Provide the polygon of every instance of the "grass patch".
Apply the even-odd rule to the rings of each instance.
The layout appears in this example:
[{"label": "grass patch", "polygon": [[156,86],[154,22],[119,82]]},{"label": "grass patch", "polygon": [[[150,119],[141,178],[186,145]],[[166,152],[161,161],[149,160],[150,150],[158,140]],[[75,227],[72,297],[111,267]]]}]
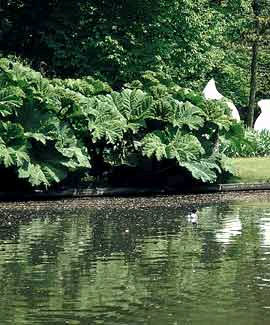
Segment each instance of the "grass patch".
[{"label": "grass patch", "polygon": [[228,183],[266,183],[270,182],[270,158],[236,158],[232,160],[236,170],[236,176],[231,177],[227,182]]}]

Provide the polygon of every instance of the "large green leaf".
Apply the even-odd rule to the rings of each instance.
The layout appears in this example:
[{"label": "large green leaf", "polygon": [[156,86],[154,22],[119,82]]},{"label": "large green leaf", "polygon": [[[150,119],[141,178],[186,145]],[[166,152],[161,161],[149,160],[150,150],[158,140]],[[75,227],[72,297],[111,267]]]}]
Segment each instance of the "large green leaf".
[{"label": "large green leaf", "polygon": [[235,168],[233,159],[226,156],[227,155],[222,154],[220,160],[220,165],[222,169],[222,171],[224,171],[233,175],[234,174],[236,173],[236,168]]},{"label": "large green leaf", "polygon": [[200,108],[194,105],[189,102],[180,102],[176,100],[172,100],[171,103],[170,114],[168,118],[169,122],[171,122],[174,127],[176,127],[183,128],[181,127],[186,126],[190,129],[197,129],[202,126],[203,126],[204,122],[203,118],[205,114],[204,113]]},{"label": "large green leaf", "polygon": [[9,85],[18,87],[22,89],[24,91],[30,88],[33,83],[34,85],[38,79],[39,81],[42,77],[40,72],[35,71],[29,67],[21,64],[21,63],[9,60],[4,58],[5,59],[0,59],[0,65],[3,75],[1,76],[3,80],[9,83]]},{"label": "large green leaf", "polygon": [[204,154],[204,150],[199,141],[194,135],[190,134],[184,134],[179,130],[174,134],[172,131],[170,136],[172,140],[170,142],[168,145],[167,150],[167,155],[169,159],[173,159],[174,158],[180,163],[183,161],[188,161],[192,160],[197,159],[203,155]]},{"label": "large green leaf", "polygon": [[88,155],[87,150],[82,144],[75,136],[70,129],[66,123],[62,122],[58,125],[57,133],[57,137],[55,145],[55,149],[65,157],[69,160],[61,162],[62,165],[67,167],[73,170],[77,168],[90,168],[89,156]]},{"label": "large green leaf", "polygon": [[45,144],[47,140],[52,140],[57,136],[57,132],[59,128],[58,126],[60,122],[53,112],[47,110],[43,108],[41,108],[36,105],[32,105],[32,103],[28,103],[19,111],[15,119],[17,123],[19,123],[24,128],[25,132],[25,136],[30,139],[32,138]]},{"label": "large green leaf", "polygon": [[107,96],[108,100],[112,99],[112,103],[114,104],[116,108],[125,118],[127,122],[127,127],[133,131],[134,133],[138,131],[141,127],[145,127],[145,119],[152,118],[153,116],[152,97],[148,95],[139,89],[132,90],[130,89],[126,89],[119,93],[114,91],[110,96]]},{"label": "large green leaf", "polygon": [[23,103],[23,99],[25,96],[24,92],[19,88],[18,87],[10,86],[5,86],[3,82],[2,84],[0,81],[0,114],[4,117],[13,114],[15,109],[21,107]]},{"label": "large green leaf", "polygon": [[105,93],[110,93],[112,90],[110,86],[108,84],[98,80],[93,79],[92,77],[88,76],[89,77],[84,77],[80,79],[53,79],[52,82],[54,85],[62,87],[83,95],[87,97],[91,97],[94,95]]},{"label": "large green leaf", "polygon": [[105,96],[96,98],[93,105],[93,101],[89,102],[90,106],[88,112],[88,128],[90,132],[94,142],[103,138],[109,143],[113,144],[122,139],[127,126],[126,125],[126,121],[125,119],[114,106],[111,105],[110,97]]},{"label": "large green leaf", "polygon": [[9,167],[13,165],[16,166],[21,166],[24,162],[29,160],[28,150],[29,146],[25,137],[24,136],[24,132],[22,127],[18,124],[13,123],[9,122],[0,122],[0,163],[3,163],[5,167]]},{"label": "large green leaf", "polygon": [[38,186],[42,184],[46,185],[44,186],[49,186],[50,184],[49,180],[46,177],[43,171],[42,170],[40,165],[31,164],[30,162],[26,163],[21,167],[19,168],[18,173],[19,178],[25,178],[34,186]]},{"label": "large green leaf", "polygon": [[178,162],[191,160],[200,157],[204,152],[204,151],[200,143],[196,137],[190,134],[184,134],[179,130],[175,131],[171,129],[166,131],[156,131],[145,136],[141,143],[143,148],[142,153],[148,157],[155,156],[158,160],[165,159],[177,159]]},{"label": "large green leaf", "polygon": [[14,164],[14,160],[12,156],[12,150],[11,152],[10,148],[6,147],[6,145],[2,143],[0,143],[0,162],[3,163],[6,168],[12,166]]},{"label": "large green leaf", "polygon": [[142,154],[150,158],[154,155],[158,161],[159,159],[159,161],[163,158],[168,158],[167,153],[168,139],[165,132],[161,131],[156,131],[154,132],[146,135],[142,141],[141,140],[142,146]]},{"label": "large green leaf", "polygon": [[152,111],[151,110],[152,98],[140,89],[130,90],[132,89],[126,89],[119,93],[115,92],[111,95],[113,98],[119,111],[129,120],[139,120],[144,119],[151,116]]},{"label": "large green leaf", "polygon": [[142,141],[142,153],[150,158],[154,156],[159,160],[164,159],[176,159],[180,167],[184,167],[189,170],[194,178],[206,182],[213,182],[216,178],[216,171],[222,172],[216,162],[214,157],[207,158],[203,157],[204,153],[204,150],[196,137],[190,134],[184,134],[179,130],[175,131],[171,129],[166,131],[156,131],[150,134],[146,135]]},{"label": "large green leaf", "polygon": [[44,78],[40,75],[37,79],[32,80],[30,85],[27,89],[28,93],[28,97],[34,105],[37,105],[46,108],[47,111],[51,110],[54,111],[59,111],[61,107],[61,102],[59,98],[55,89],[48,79]]},{"label": "large green leaf", "polygon": [[234,123],[234,121],[230,116],[230,112],[228,111],[228,107],[225,102],[214,100],[206,100],[208,101],[204,101],[204,105],[202,105],[202,108],[205,114],[206,118],[206,122],[211,123],[217,126],[220,130],[224,129],[225,130],[229,130],[230,126]]},{"label": "large green leaf", "polygon": [[172,97],[167,95],[167,96],[156,99],[153,104],[153,115],[155,119],[163,121],[167,121],[170,119],[171,115],[172,104],[173,99]]},{"label": "large green leaf", "polygon": [[34,186],[44,185],[47,187],[53,182],[58,182],[67,176],[68,171],[73,171],[79,168],[89,168],[90,164],[86,148],[77,140],[72,130],[67,123],[60,120],[49,106],[47,99],[49,98],[51,89],[47,82],[31,83],[28,95],[23,107],[12,118],[15,123],[8,122],[0,124],[0,135],[1,139],[0,156],[0,160],[6,167],[13,166],[17,168],[19,178],[25,178]]},{"label": "large green leaf", "polygon": [[201,159],[198,161],[190,161],[178,163],[183,167],[184,167],[191,172],[192,176],[196,179],[200,180],[203,182],[207,182],[211,183],[215,181],[217,177],[215,170],[220,171],[220,169],[218,165],[214,162],[208,159]]},{"label": "large green leaf", "polygon": [[78,109],[82,115],[82,111],[80,109],[84,104],[83,105],[83,100],[87,100],[87,98],[80,93],[74,91],[60,86],[56,86],[55,85],[54,90],[59,101],[61,106],[56,108],[57,113],[64,117],[68,116],[74,113],[74,110]]},{"label": "large green leaf", "polygon": [[123,133],[126,129],[126,121],[122,114],[116,108],[110,96],[101,96],[90,98],[88,98],[82,95],[78,96],[71,94],[70,101],[73,104],[69,104],[70,108],[66,114],[67,117],[71,123],[74,130],[84,138],[88,136],[95,142],[102,139],[112,144],[122,139]]},{"label": "large green leaf", "polygon": [[42,133],[38,132],[25,132],[24,134],[26,138],[31,139],[31,138],[37,141],[43,143],[41,144],[46,144],[46,141],[50,138]]},{"label": "large green leaf", "polygon": [[54,182],[59,182],[67,176],[67,171],[54,165],[47,162],[45,163],[36,164],[34,163],[26,162],[25,164],[18,169],[18,176],[21,178],[26,178],[32,185],[33,186],[45,185],[45,187],[51,186],[50,185]]},{"label": "large green leaf", "polygon": [[[61,181],[67,176],[69,170],[74,170],[79,165],[73,157],[66,157],[60,152],[56,149],[53,141],[49,141],[44,145],[40,143],[33,143],[31,150],[29,151],[29,155],[30,159],[23,164],[18,168],[18,177],[27,179],[30,182],[32,186],[36,186],[43,185],[46,187],[50,186],[52,183]],[[67,165],[72,163],[73,161],[73,166]]]}]

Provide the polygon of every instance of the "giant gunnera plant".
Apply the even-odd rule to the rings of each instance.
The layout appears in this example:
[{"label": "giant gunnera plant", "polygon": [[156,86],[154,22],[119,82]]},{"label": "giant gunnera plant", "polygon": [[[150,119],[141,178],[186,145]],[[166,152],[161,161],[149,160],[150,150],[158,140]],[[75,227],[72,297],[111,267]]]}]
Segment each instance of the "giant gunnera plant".
[{"label": "giant gunnera plant", "polygon": [[166,166],[165,170],[176,167],[178,173],[185,172],[198,181],[205,182],[214,182],[220,174],[229,170],[228,158],[216,150],[217,137],[227,132],[233,124],[226,105],[216,101],[206,101],[202,96],[192,91],[175,86],[165,87],[157,84],[149,88],[127,88],[115,93],[107,84],[89,77],[78,79],[47,79],[37,72],[17,61],[1,58],[0,63],[0,172],[11,169],[18,179],[26,180],[33,186],[42,186],[47,187],[62,180],[75,171],[86,171],[100,181],[105,172],[110,175],[117,169],[129,166],[138,171],[147,160],[156,172]]},{"label": "giant gunnera plant", "polygon": [[87,150],[81,141],[77,138],[67,122],[60,119],[56,113],[61,104],[55,91],[54,87],[49,80],[45,78],[38,72],[36,72],[21,63],[2,58],[0,61],[0,162],[2,173],[4,169],[12,169],[18,178],[25,179],[33,186],[43,186],[47,187],[62,180],[67,176],[69,172],[79,169],[91,168],[90,162],[88,158]]}]

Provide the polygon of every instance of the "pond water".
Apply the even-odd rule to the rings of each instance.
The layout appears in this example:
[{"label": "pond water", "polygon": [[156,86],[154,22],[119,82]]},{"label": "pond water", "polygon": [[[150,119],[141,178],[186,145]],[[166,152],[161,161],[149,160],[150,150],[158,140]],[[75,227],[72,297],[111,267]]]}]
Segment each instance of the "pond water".
[{"label": "pond water", "polygon": [[4,210],[10,221],[0,224],[0,325],[43,324],[105,324],[132,325],[147,324],[151,325],[220,324],[270,324],[270,205],[267,201],[208,204],[198,210],[198,225],[193,225],[186,216],[187,210],[175,207],[122,207],[66,209],[53,212],[49,208],[37,209],[22,222],[17,222],[23,212],[8,210]]}]

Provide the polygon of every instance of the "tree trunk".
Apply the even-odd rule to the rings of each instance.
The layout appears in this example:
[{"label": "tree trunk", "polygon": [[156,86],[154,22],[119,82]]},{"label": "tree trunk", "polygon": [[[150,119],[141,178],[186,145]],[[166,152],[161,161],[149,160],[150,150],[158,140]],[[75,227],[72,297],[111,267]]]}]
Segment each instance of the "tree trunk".
[{"label": "tree trunk", "polygon": [[247,125],[252,128],[253,127],[254,119],[254,113],[256,104],[256,100],[257,80],[257,66],[258,46],[258,42],[257,40],[253,42],[252,51],[252,56],[251,69],[250,88],[249,104],[248,109],[248,118]]},{"label": "tree trunk", "polygon": [[258,18],[260,15],[260,0],[253,0],[252,3],[252,7],[254,15],[255,23],[255,34],[254,32],[255,39],[252,46],[252,56],[251,69],[250,74],[251,72],[250,83],[250,94],[249,99],[248,114],[248,118],[247,125],[252,128],[254,123],[254,113],[256,105],[256,101],[257,81],[257,62],[259,43],[260,26]]}]

